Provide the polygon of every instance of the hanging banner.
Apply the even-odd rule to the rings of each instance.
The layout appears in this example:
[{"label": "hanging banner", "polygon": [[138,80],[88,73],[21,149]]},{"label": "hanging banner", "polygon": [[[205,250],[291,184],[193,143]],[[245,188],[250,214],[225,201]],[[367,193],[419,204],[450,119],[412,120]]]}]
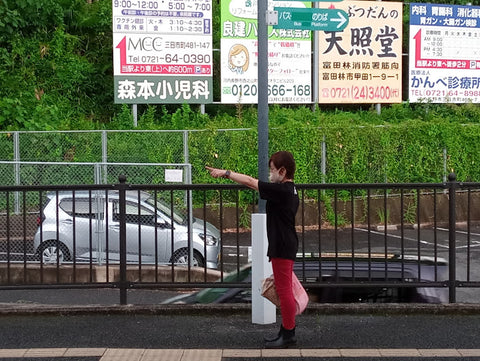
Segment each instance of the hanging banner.
[{"label": "hanging banner", "polygon": [[[257,38],[257,0],[221,0],[221,103],[233,103],[256,104],[258,100],[258,61]],[[269,25],[268,30],[268,103],[311,103],[312,99],[311,78],[311,30],[274,29]],[[310,2],[301,2],[271,1],[268,5],[269,10],[273,10],[274,6],[299,7],[304,8],[312,6]]]},{"label": "hanging banner", "polygon": [[166,1],[152,0],[146,1],[112,0],[114,77],[115,103],[128,103],[132,104],[149,103],[211,103],[213,98],[212,15],[212,0],[176,0]]},{"label": "hanging banner", "polygon": [[319,3],[321,8],[338,9],[344,10],[348,15],[348,26],[342,31],[318,31],[319,65],[319,103],[401,103],[402,96],[402,3],[392,2],[352,1],[345,1],[340,3],[330,4]]},{"label": "hanging banner", "polygon": [[409,95],[410,102],[455,103],[480,102],[480,7],[416,3],[410,3],[410,20]]}]

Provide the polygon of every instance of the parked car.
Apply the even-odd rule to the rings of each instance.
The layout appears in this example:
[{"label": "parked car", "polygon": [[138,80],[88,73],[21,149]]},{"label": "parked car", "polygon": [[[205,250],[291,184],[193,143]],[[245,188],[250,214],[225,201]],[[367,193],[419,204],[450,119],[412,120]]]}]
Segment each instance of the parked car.
[{"label": "parked car", "polygon": [[[118,262],[120,258],[120,249],[119,234],[120,230],[119,213],[119,191],[62,191],[48,194],[46,204],[43,210],[37,231],[34,237],[34,246],[38,255],[44,263],[55,263],[75,260],[77,261],[108,258],[109,262]],[[187,218],[173,211],[169,207],[147,192],[126,191],[126,233],[127,263],[164,263],[189,264],[189,249],[193,254],[191,266],[205,266],[216,269],[220,255],[220,231],[210,223],[192,217],[191,227],[188,226]],[[190,249],[188,242],[189,227],[191,236]]]},{"label": "parked car", "polygon": [[[311,302],[326,303],[448,303],[448,288],[403,286],[404,287],[374,285],[370,286],[369,282],[379,283],[384,282],[394,283],[440,281],[446,280],[448,275],[448,262],[441,258],[434,259],[422,256],[419,262],[417,256],[377,255],[355,254],[354,258],[350,255],[323,254],[321,259],[315,254],[307,256],[299,254],[293,268],[300,281],[305,280],[304,285],[308,293]],[[244,288],[208,288],[200,291],[173,297],[162,303],[169,304],[222,303],[251,303],[251,264],[226,276],[222,282],[246,283]],[[334,282],[344,282],[346,285],[334,286],[328,285]]]}]

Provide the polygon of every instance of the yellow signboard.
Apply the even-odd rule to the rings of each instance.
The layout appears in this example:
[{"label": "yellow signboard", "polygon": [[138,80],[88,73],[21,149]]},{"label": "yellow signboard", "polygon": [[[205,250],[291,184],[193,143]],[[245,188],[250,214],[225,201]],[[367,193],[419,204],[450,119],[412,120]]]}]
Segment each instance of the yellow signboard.
[{"label": "yellow signboard", "polygon": [[342,31],[318,31],[319,63],[319,103],[401,103],[402,96],[402,3],[391,2],[347,1],[339,3],[321,5],[319,6],[344,10],[349,15],[349,25]]}]

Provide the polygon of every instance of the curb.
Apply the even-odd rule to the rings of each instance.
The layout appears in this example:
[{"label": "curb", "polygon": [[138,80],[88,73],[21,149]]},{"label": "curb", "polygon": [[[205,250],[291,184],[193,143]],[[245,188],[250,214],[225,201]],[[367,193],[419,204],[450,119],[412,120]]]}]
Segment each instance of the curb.
[{"label": "curb", "polygon": [[[189,316],[196,315],[251,314],[251,304],[210,304],[188,305],[134,305],[130,304],[124,305],[53,305],[10,303],[0,303],[0,316],[5,315],[74,315],[97,314],[121,314],[166,315]],[[364,315],[448,315],[452,314],[459,315],[480,315],[480,304],[466,304],[462,303],[442,304],[395,304],[310,304],[303,314],[310,315],[333,315],[337,314]]]}]

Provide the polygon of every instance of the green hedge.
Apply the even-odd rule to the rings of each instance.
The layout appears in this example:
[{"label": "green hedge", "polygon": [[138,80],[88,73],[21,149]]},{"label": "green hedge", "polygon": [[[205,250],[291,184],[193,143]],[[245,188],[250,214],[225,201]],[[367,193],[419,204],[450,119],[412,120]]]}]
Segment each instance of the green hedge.
[{"label": "green hedge", "polygon": [[[442,182],[448,173],[455,172],[459,181],[480,181],[480,170],[477,163],[480,155],[480,128],[477,122],[480,117],[479,107],[469,104],[460,106],[450,105],[442,106],[424,105],[412,106],[406,104],[387,108],[381,115],[371,111],[347,112],[312,110],[304,107],[293,109],[275,106],[270,110],[269,152],[285,149],[293,152],[297,162],[296,183],[321,183],[324,178],[321,171],[322,153],[322,141],[326,143],[326,170],[325,183],[379,183]],[[208,157],[211,165],[233,169],[253,175],[257,175],[257,129],[253,126],[249,132],[221,132],[217,130],[226,124],[211,121],[209,130],[195,134],[190,144],[194,173],[200,176],[193,180],[199,183],[212,182],[208,175],[201,176],[204,159],[202,154]]]},{"label": "green hedge", "polygon": [[[379,183],[442,182],[445,175],[451,172],[457,173],[457,179],[463,181],[480,181],[480,170],[478,165],[480,153],[480,126],[472,124],[466,125],[443,122],[432,122],[428,123],[409,121],[404,123],[381,126],[358,126],[332,125],[320,127],[293,122],[289,122],[280,127],[270,129],[270,140],[269,144],[271,152],[283,149],[291,151],[295,156],[297,164],[296,183],[322,183],[323,176],[321,171],[322,153],[322,141],[326,142],[326,173],[325,182],[330,183]],[[196,133],[190,138],[190,154],[194,169],[194,174],[200,174],[194,181],[201,183],[212,182],[208,175],[201,176],[203,166],[207,163],[219,167],[236,170],[253,175],[257,175],[257,131],[253,130],[246,132],[219,132],[214,130]],[[446,159],[443,153],[446,149]],[[204,162],[205,158],[212,160]]]},{"label": "green hedge", "polygon": [[[480,153],[480,111],[478,106],[468,105],[456,106],[409,105],[405,104],[386,108],[379,114],[370,110],[347,111],[329,110],[312,110],[306,107],[289,107],[272,106],[269,117],[269,141],[270,153],[280,150],[290,150],[297,160],[296,183],[381,183],[442,182],[448,173],[455,172],[459,181],[480,181],[480,169],[478,165]],[[189,159],[192,164],[193,183],[209,183],[220,181],[212,179],[204,169],[205,164],[257,176],[257,135],[256,112],[254,106],[237,110],[237,115],[222,114],[210,116],[194,111],[186,105],[171,114],[164,111],[158,116],[152,106],[139,119],[138,130],[167,129],[190,129],[188,138],[189,144]],[[183,132],[122,132],[108,134],[108,158],[110,162],[151,163],[183,163]],[[90,133],[21,133],[21,161],[60,161],[101,162],[101,143],[100,132],[94,136]],[[11,160],[13,149],[11,132],[0,138],[0,160]],[[326,175],[322,175],[322,141],[326,146]],[[244,126],[242,130],[223,130],[230,128],[239,128],[240,124]]]}]

